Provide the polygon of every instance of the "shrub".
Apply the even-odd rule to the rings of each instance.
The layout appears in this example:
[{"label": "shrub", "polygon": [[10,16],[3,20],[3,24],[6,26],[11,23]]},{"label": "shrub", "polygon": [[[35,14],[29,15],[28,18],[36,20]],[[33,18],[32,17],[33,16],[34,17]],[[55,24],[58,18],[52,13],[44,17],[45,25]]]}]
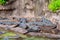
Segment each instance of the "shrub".
[{"label": "shrub", "polygon": [[60,0],[51,0],[48,6],[48,9],[54,12],[55,12],[60,9]]},{"label": "shrub", "polygon": [[0,0],[0,5],[5,5],[7,1],[8,0]]}]

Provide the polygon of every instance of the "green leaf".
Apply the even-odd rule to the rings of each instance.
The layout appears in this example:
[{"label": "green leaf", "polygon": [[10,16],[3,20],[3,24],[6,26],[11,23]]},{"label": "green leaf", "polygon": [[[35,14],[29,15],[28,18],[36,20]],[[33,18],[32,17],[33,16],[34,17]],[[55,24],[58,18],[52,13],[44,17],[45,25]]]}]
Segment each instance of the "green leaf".
[{"label": "green leaf", "polygon": [[5,5],[7,1],[8,0],[0,0],[0,5]]},{"label": "green leaf", "polygon": [[55,12],[60,9],[60,0],[51,0],[48,6],[48,9],[52,11],[53,12]]}]

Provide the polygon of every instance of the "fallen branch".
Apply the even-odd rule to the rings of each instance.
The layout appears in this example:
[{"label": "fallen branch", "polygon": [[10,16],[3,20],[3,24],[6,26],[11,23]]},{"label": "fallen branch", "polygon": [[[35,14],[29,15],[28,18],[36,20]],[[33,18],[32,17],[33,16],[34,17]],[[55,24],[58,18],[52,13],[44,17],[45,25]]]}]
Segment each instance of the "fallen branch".
[{"label": "fallen branch", "polygon": [[32,33],[28,33],[29,35],[34,36],[43,36],[49,38],[53,38],[58,39],[59,38],[60,40],[60,35],[56,34],[46,33],[36,33],[30,32]]},{"label": "fallen branch", "polygon": [[[39,33],[31,32],[25,35],[37,36],[41,36],[39,37],[43,36],[49,38],[57,38],[55,39],[59,38],[60,40],[60,35],[59,34],[55,34],[47,33]],[[27,30],[17,27],[18,28],[13,28],[14,26],[10,28],[9,31],[12,31],[16,33],[20,33],[25,34],[23,33],[27,32]],[[0,25],[0,27],[0,28],[4,28],[5,29],[4,27],[1,27],[2,26],[4,25]]]}]

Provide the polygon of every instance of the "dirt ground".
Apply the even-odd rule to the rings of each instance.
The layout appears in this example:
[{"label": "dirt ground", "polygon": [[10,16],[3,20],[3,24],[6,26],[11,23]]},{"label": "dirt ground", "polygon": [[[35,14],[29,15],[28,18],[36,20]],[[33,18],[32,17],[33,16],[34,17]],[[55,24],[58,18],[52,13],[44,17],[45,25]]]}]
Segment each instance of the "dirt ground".
[{"label": "dirt ground", "polygon": [[[39,18],[44,17],[50,20],[55,24],[57,24],[57,29],[59,29],[60,31],[60,14],[59,10],[55,13],[51,12],[48,8],[48,5],[50,0],[15,0],[11,5],[11,3],[7,5],[4,6],[0,5],[0,17],[4,18],[8,18],[12,20],[13,17],[20,18],[22,17],[27,18]],[[11,9],[11,10],[10,11],[10,9]]]}]

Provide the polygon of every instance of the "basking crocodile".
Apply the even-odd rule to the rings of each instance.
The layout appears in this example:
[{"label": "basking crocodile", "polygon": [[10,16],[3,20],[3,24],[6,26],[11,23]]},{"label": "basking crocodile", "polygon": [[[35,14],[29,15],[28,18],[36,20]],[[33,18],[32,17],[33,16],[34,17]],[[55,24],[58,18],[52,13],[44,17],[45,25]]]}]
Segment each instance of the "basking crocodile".
[{"label": "basking crocodile", "polygon": [[42,20],[38,22],[39,21],[35,22],[37,21],[30,22],[26,22],[29,21],[25,18],[20,18],[18,22],[16,22],[4,21],[0,22],[0,24],[7,25],[17,25],[14,27],[18,27],[28,30],[27,34],[29,32],[39,32],[40,31],[40,27],[46,27],[54,29],[58,26],[54,24],[49,20],[45,18],[42,18]]}]

